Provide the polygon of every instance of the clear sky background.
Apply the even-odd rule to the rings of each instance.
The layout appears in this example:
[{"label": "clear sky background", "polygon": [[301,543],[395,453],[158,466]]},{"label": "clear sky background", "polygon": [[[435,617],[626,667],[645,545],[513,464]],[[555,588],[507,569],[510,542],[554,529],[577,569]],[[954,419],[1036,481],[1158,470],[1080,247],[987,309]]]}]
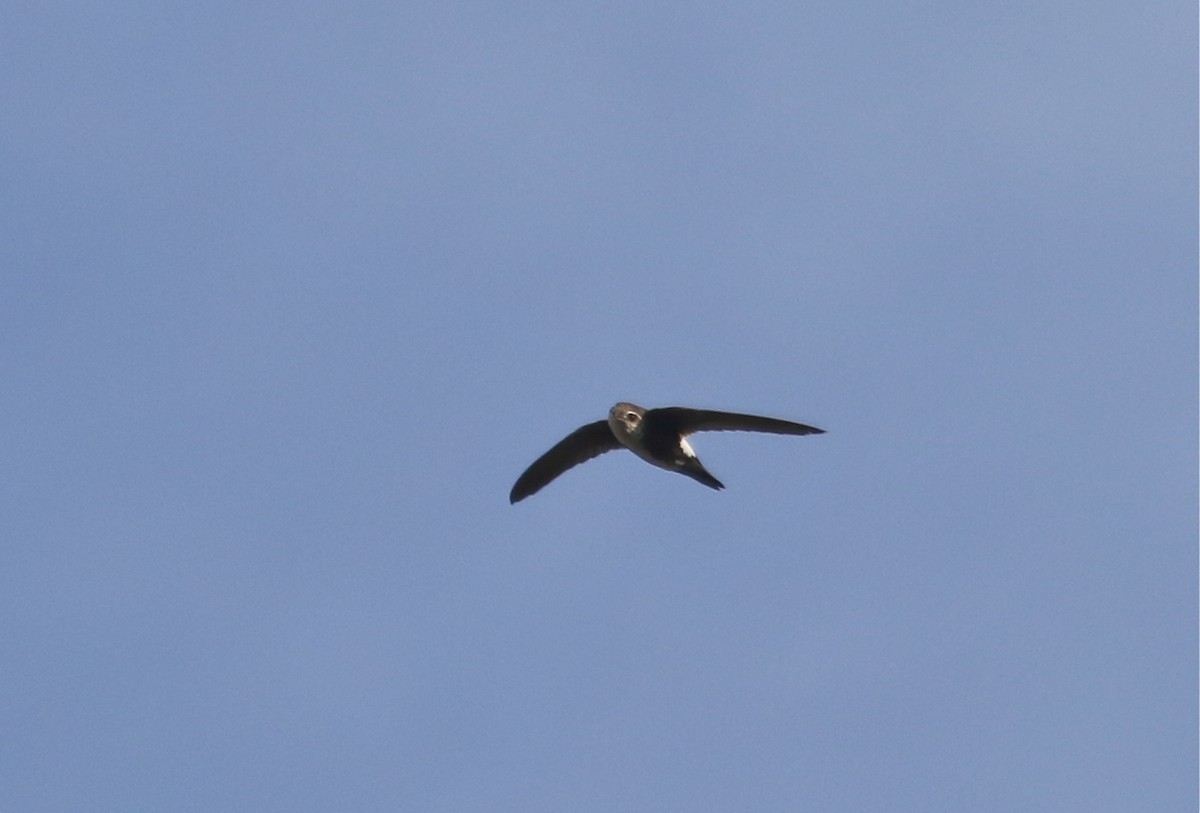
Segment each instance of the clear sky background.
[{"label": "clear sky background", "polygon": [[[0,14],[0,450],[0,809],[11,811],[1169,811],[1197,809],[1197,297],[1196,8],[1189,3],[184,3],[154,2],[8,3]],[[693,445],[728,490],[718,493],[617,452],[585,465],[514,507],[507,490],[535,456],[618,400],[759,412],[825,427],[819,438],[708,433]]]}]

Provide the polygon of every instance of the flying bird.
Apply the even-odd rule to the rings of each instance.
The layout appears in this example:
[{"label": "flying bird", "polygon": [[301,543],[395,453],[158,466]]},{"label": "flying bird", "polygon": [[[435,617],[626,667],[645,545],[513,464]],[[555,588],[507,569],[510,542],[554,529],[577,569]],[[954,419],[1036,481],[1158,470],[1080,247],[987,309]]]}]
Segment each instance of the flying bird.
[{"label": "flying bird", "polygon": [[725,486],[707,471],[686,439],[688,435],[703,431],[749,431],[794,435],[822,434],[824,430],[812,426],[779,419],[737,413],[674,407],[647,409],[622,401],[611,408],[607,419],[584,425],[567,436],[529,466],[516,482],[510,493],[510,503],[515,503],[535,493],[569,469],[606,452],[625,447],[652,465],[686,475],[713,489],[721,490]]}]

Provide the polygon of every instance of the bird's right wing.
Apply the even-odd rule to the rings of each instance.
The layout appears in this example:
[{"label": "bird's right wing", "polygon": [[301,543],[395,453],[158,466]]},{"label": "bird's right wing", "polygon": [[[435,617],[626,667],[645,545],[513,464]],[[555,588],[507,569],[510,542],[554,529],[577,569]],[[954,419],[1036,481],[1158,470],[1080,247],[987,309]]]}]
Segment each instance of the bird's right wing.
[{"label": "bird's right wing", "polygon": [[646,419],[685,436],[696,432],[707,431],[747,431],[795,435],[818,434],[825,433],[820,428],[785,420],[748,414],[674,407],[648,410]]},{"label": "bird's right wing", "polygon": [[514,503],[535,493],[569,469],[608,451],[619,449],[620,445],[605,419],[581,427],[570,434],[531,464],[515,483],[510,493],[510,503]]}]

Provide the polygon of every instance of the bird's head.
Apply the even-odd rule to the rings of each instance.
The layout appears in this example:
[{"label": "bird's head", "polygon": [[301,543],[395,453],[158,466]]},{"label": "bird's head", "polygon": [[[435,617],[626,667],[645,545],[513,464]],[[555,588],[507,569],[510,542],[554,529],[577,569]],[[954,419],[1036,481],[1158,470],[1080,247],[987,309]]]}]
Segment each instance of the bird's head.
[{"label": "bird's head", "polygon": [[610,410],[608,418],[608,423],[614,434],[619,439],[623,437],[640,437],[643,427],[644,409],[632,403],[622,402],[613,406]]}]

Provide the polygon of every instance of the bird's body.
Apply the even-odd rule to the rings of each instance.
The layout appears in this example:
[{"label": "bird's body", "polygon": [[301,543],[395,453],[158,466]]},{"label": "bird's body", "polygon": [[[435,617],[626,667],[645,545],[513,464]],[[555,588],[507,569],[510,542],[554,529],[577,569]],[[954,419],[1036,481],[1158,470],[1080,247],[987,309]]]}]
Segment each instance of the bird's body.
[{"label": "bird's body", "polygon": [[647,410],[626,401],[612,407],[606,420],[584,425],[566,437],[538,459],[521,475],[510,493],[510,502],[514,503],[536,492],[567,470],[605,452],[624,447],[652,465],[686,475],[713,489],[723,489],[723,484],[707,471],[686,439],[692,433],[703,431],[750,431],[795,435],[820,434],[825,430],[784,420],[737,413],[671,407]]}]

